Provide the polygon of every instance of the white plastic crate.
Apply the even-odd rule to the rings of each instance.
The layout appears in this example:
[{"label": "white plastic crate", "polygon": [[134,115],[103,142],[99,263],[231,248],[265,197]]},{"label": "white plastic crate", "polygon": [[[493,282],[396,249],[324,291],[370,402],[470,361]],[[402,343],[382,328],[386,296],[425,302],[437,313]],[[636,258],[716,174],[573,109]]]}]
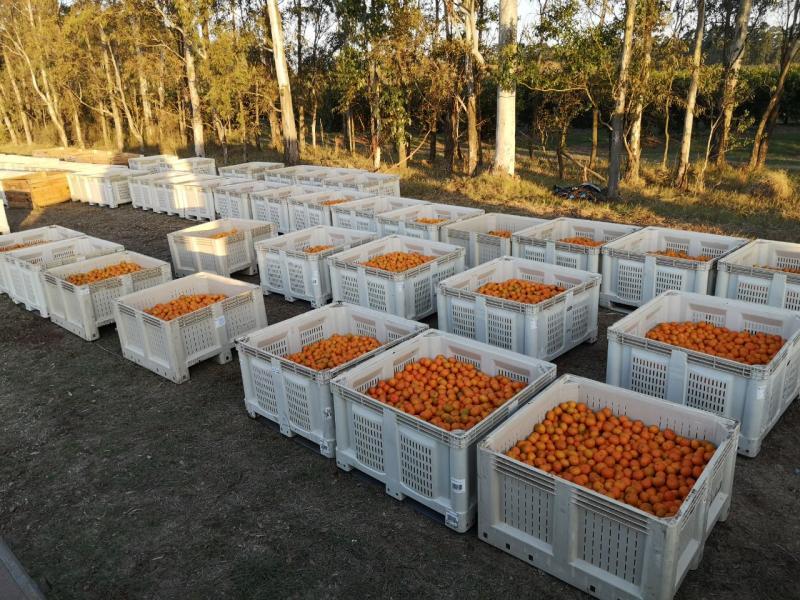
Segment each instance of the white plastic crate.
[{"label": "white plastic crate", "polygon": [[[410,319],[421,319],[434,313],[437,309],[436,296],[439,282],[464,270],[464,249],[453,245],[394,235],[382,238],[331,256],[329,262],[333,300],[347,302],[383,311]],[[391,252],[416,252],[437,258],[412,269],[396,273],[361,265],[375,256]]]},{"label": "white plastic crate", "polygon": [[318,225],[332,225],[332,210],[335,205],[326,205],[325,202],[350,201],[368,198],[369,194],[347,189],[330,189],[322,188],[312,193],[293,196],[287,199],[290,231],[295,231]]},{"label": "white plastic crate", "polygon": [[234,183],[214,188],[214,200],[216,213],[222,218],[235,218],[252,219],[250,196],[253,192],[264,190],[275,189],[278,184],[271,182],[244,179]]},{"label": "white plastic crate", "polygon": [[270,162],[255,161],[225,166],[217,168],[220,175],[247,176],[245,177],[255,178],[263,172],[285,167],[284,163],[276,162]]},{"label": "white plastic crate", "polygon": [[329,187],[349,188],[375,195],[395,196],[396,197],[400,196],[400,176],[391,174],[362,172],[358,173],[340,175],[328,177],[321,181],[323,185]]},{"label": "white plastic crate", "polygon": [[[717,264],[716,296],[742,300],[796,311],[800,311],[800,244],[767,240],[756,240],[722,258]],[[795,269],[797,273],[786,272],[782,269]]]},{"label": "white plastic crate", "polygon": [[4,255],[9,285],[8,294],[15,303],[23,303],[28,311],[38,311],[42,317],[48,317],[47,299],[44,289],[43,271],[59,266],[76,262],[125,250],[122,245],[89,236],[80,236],[9,252]]},{"label": "white plastic crate", "polygon": [[[671,291],[664,293],[608,328],[607,383],[717,414],[741,422],[739,453],[749,456],[757,456],[765,437],[800,391],[800,313],[751,303],[708,296]],[[764,332],[781,336],[788,341],[768,365],[749,365],[648,339],[645,334],[659,323],[680,321],[708,322],[737,331]]]},{"label": "white plastic crate", "polygon": [[261,221],[267,221],[277,224],[279,233],[290,233],[290,229],[288,209],[288,199],[295,196],[320,191],[314,186],[284,185],[278,187],[259,190],[250,193],[251,214],[253,219]]},{"label": "white plastic crate", "polygon": [[[555,378],[556,365],[435,330],[429,330],[389,349],[336,377],[331,383],[334,400],[337,466],[347,471],[355,468],[384,483],[388,494],[400,500],[409,497],[443,515],[445,524],[458,532],[468,531],[475,522],[477,498],[476,448],[480,439],[536,394]],[[511,379],[526,382],[527,386],[468,431],[447,431],[414,416],[367,396],[365,392],[379,381],[389,379],[408,364],[424,358],[434,358],[439,355],[453,357],[472,364],[489,375],[503,375]]]},{"label": "white plastic crate", "polygon": [[[314,173],[325,173],[325,168],[313,165],[296,165],[277,169],[269,170],[260,174],[259,178],[268,181],[273,181],[287,185],[297,185],[301,183],[301,179],[304,183],[310,181],[310,176]],[[312,182],[317,186],[320,185],[316,182]]]},{"label": "white plastic crate", "polygon": [[[639,306],[667,290],[677,290],[702,294],[713,294],[715,288],[716,262],[723,256],[747,243],[746,239],[691,231],[686,231],[655,227],[647,227],[606,244],[601,249],[603,279],[600,300],[601,305],[610,308],[624,310]],[[711,260],[701,262],[657,255],[652,253],[664,251],[681,251],[693,256],[709,256]]]},{"label": "white plastic crate", "polygon": [[[160,180],[154,184],[158,190],[156,194],[163,194],[163,200],[159,196],[159,211],[162,211],[166,203],[169,202],[169,214],[177,215],[183,218],[187,218],[187,186],[197,186],[210,181],[218,181],[220,177],[213,175],[199,174],[186,172],[183,176]],[[191,218],[199,218],[193,214]]]},{"label": "white plastic crate", "polygon": [[0,235],[0,293],[7,293],[11,285],[10,280],[10,275],[6,266],[5,260],[6,248],[21,244],[58,241],[71,238],[83,236],[81,232],[56,225],[47,226]]},{"label": "white plastic crate", "polygon": [[131,177],[144,174],[144,171],[135,171],[122,167],[114,167],[87,173],[80,174],[84,182],[84,186],[89,195],[81,200],[90,204],[112,208],[116,208],[123,204],[131,203],[132,199],[130,194],[129,181]]},{"label": "white plastic crate", "polygon": [[[176,383],[181,383],[189,379],[189,368],[196,363],[214,357],[221,365],[232,360],[232,349],[236,338],[265,327],[267,323],[263,299],[258,286],[208,273],[198,273],[118,298],[114,306],[115,321],[124,357]],[[182,296],[193,294],[224,294],[229,296],[224,300],[169,321],[164,321],[143,312],[153,306]]]},{"label": "white plastic crate", "polygon": [[460,220],[441,229],[441,238],[443,242],[454,244],[464,247],[466,251],[465,263],[467,267],[473,267],[502,256],[510,256],[512,252],[512,239],[488,234],[489,231],[508,231],[514,233],[537,224],[546,223],[545,219],[498,213],[489,213]]},{"label": "white plastic crate", "polygon": [[[123,251],[50,269],[43,272],[44,288],[51,320],[62,327],[90,342],[99,338],[99,327],[114,322],[113,306],[117,297],[148,288],[172,280],[171,269],[168,263],[151,257],[128,251]],[[83,285],[73,284],[66,280],[72,274],[88,272],[95,269],[114,265],[124,261],[135,263],[143,268],[139,271]]]},{"label": "white plastic crate", "polygon": [[[484,214],[485,210],[452,205],[431,203],[425,205],[408,207],[388,212],[377,216],[378,230],[381,236],[396,234],[410,237],[435,241],[444,241],[440,233],[445,226],[460,220]],[[418,223],[417,219],[443,219],[443,221],[433,224]]]},{"label": "white plastic crate", "polygon": [[177,171],[188,171],[193,173],[215,175],[217,174],[215,159],[202,157],[192,157],[188,158],[175,160],[168,160],[167,165],[169,169]]},{"label": "white plastic crate", "polygon": [[150,182],[149,196],[151,209],[155,212],[183,217],[185,213],[183,207],[179,205],[175,184],[188,183],[196,180],[198,176],[195,172],[171,171],[169,176],[154,180]]},{"label": "white plastic crate", "polygon": [[[540,359],[551,360],[586,341],[595,342],[598,334],[597,320],[601,275],[518,258],[502,257],[443,280],[438,286],[438,328],[442,330]],[[565,287],[566,291],[538,304],[527,304],[480,294],[476,290],[485,283],[505,281],[514,278]]]},{"label": "white plastic crate", "polygon": [[187,172],[166,171],[168,172],[158,172],[132,177],[129,181],[129,189],[133,207],[148,210],[153,210],[157,212],[166,212],[163,210],[155,210],[160,206],[157,196],[157,191],[155,186],[157,182],[182,178],[185,180],[187,176]]},{"label": "white plastic crate", "polygon": [[332,206],[331,211],[331,218],[333,226],[362,231],[378,232],[378,227],[376,219],[376,215],[411,206],[430,204],[427,201],[403,197],[382,195],[374,196]]},{"label": "white plastic crate", "polygon": [[[652,397],[566,374],[507,419],[478,445],[478,533],[479,539],[598,598],[606,600],[671,600],[689,571],[699,566],[706,540],[716,523],[725,520],[729,514],[735,465],[738,425],[733,421],[686,407],[666,404]],[[606,407],[633,420],[672,429],[680,436],[709,440],[718,448],[675,516],[660,518],[507,456],[505,452],[532,432],[535,425],[544,421],[548,410],[568,401],[583,402],[596,411]]]},{"label": "white plastic crate", "polygon": [[133,157],[128,160],[128,164],[131,169],[144,170],[152,172],[166,170],[171,162],[177,161],[178,157],[174,155],[163,155],[154,155],[138,157]]},{"label": "white plastic crate", "polygon": [[[276,227],[273,223],[240,219],[219,219],[172,232],[167,235],[171,255],[176,274],[181,276],[203,271],[214,273],[228,278],[234,273],[242,271],[247,275],[255,275],[257,271],[257,260],[254,243],[277,236]],[[235,229],[236,233],[222,237],[212,237],[224,232],[230,232]]]},{"label": "white plastic crate", "polygon": [[216,220],[216,212],[214,198],[214,190],[221,186],[240,182],[241,178],[234,176],[220,176],[198,175],[196,180],[181,182],[175,186],[177,201],[183,208],[184,217],[191,220]]},{"label": "white plastic crate", "polygon": [[[335,456],[335,430],[330,381],[348,369],[427,329],[427,325],[357,306],[337,303],[282,321],[236,341],[241,367],[245,393],[245,407],[251,417],[259,415],[279,424],[281,433],[289,437],[299,435],[319,445],[321,455],[331,458]],[[306,346],[335,334],[369,336],[377,339],[384,345],[336,368],[317,371],[286,359],[286,355],[301,351]]]},{"label": "white plastic crate", "polygon": [[578,237],[590,239],[597,242],[607,243],[639,230],[639,226],[564,217],[560,217],[517,232],[512,237],[512,254],[518,257],[599,273],[601,266],[600,255],[602,246],[592,247],[560,241],[564,239]]},{"label": "white plastic crate", "polygon": [[315,165],[312,169],[308,169],[297,173],[296,178],[297,183],[319,186],[324,186],[332,179],[343,176],[349,176],[366,173],[366,171],[359,169],[342,167],[324,166]]},{"label": "white plastic crate", "polygon": [[[321,306],[330,300],[332,294],[330,276],[327,258],[337,253],[374,240],[375,234],[325,226],[317,226],[260,242],[255,245],[263,294],[276,293],[283,294],[286,300],[291,301],[297,299],[308,300],[314,307]],[[309,254],[304,251],[309,246],[329,245],[334,247],[329,250]]]}]

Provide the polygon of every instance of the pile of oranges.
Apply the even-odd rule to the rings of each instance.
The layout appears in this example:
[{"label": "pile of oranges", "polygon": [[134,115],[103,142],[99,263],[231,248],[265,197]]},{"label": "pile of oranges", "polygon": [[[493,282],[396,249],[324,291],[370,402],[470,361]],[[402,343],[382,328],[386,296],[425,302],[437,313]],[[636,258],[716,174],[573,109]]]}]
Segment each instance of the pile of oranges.
[{"label": "pile of oranges", "polygon": [[346,199],[338,199],[334,200],[330,200],[322,202],[323,207],[324,206],[332,206],[348,202],[350,200]]},{"label": "pile of oranges", "polygon": [[165,321],[169,321],[220,301],[224,300],[228,297],[223,294],[194,294],[192,295],[183,295],[166,303],[157,304],[149,309],[145,309],[144,312]]},{"label": "pile of oranges", "polygon": [[365,266],[392,272],[402,272],[419,266],[435,259],[435,256],[430,256],[415,252],[391,252],[386,254],[376,256],[361,264]]},{"label": "pile of oranges", "polygon": [[712,260],[713,257],[704,255],[694,256],[690,255],[684,251],[667,250],[652,252],[650,254],[672,258],[701,262],[706,262]]},{"label": "pile of oranges", "polygon": [[25,248],[46,243],[49,243],[45,240],[39,240],[35,241],[25,242],[2,247],[0,247],[0,252],[8,252]]},{"label": "pile of oranges", "polygon": [[566,289],[556,285],[539,283],[521,279],[513,278],[502,282],[490,282],[480,286],[477,290],[478,293],[503,299],[529,304],[536,304],[564,292]]},{"label": "pile of oranges", "polygon": [[504,238],[511,238],[513,233],[509,230],[490,230],[489,232],[488,230],[488,235]]},{"label": "pile of oranges", "polygon": [[122,261],[122,262],[82,273],[72,274],[65,279],[73,285],[85,285],[115,277],[143,270],[141,266],[133,262]]},{"label": "pile of oranges", "polygon": [[735,331],[705,322],[666,322],[655,326],[647,332],[646,338],[750,365],[764,365],[769,363],[786,342],[781,336],[761,332]]},{"label": "pile of oranges", "polygon": [[367,390],[369,396],[448,431],[470,429],[485,418],[524,388],[526,384],[503,376],[491,376],[479,370],[473,365],[453,358],[440,355],[432,359],[425,358],[407,365],[391,379],[382,381]]},{"label": "pile of oranges", "polygon": [[419,224],[427,224],[425,225],[434,224],[439,224],[448,220],[444,218],[431,218],[424,217],[418,218],[415,222]]},{"label": "pile of oranges", "polygon": [[221,239],[227,237],[231,237],[237,234],[239,231],[235,228],[230,230],[217,233],[210,236],[210,239]]},{"label": "pile of oranges", "polygon": [[306,346],[299,352],[287,355],[286,358],[291,361],[316,370],[331,369],[348,362],[381,346],[380,341],[373,337],[348,334],[344,335],[336,334],[329,338],[318,341]]},{"label": "pile of oranges", "polygon": [[712,457],[716,449],[715,445],[705,440],[688,439],[667,428],[662,430],[656,425],[648,425],[623,415],[617,416],[607,407],[594,412],[584,403],[563,402],[546,413],[544,421],[536,425],[528,437],[517,442],[506,454],[510,457],[632,506],[659,517],[671,517],[677,513],[682,503]]},{"label": "pile of oranges", "polygon": [[313,245],[315,246],[310,246],[304,249],[305,254],[312,254],[322,252],[334,248],[334,245]]},{"label": "pile of oranges", "polygon": [[800,274],[800,268],[782,267],[784,268],[770,266],[769,265],[765,265],[756,267],[771,270],[784,272],[792,274]]},{"label": "pile of oranges", "polygon": [[596,241],[591,238],[580,236],[574,236],[560,239],[559,241],[563,243],[586,246],[589,247],[597,247],[602,246],[604,242],[600,241]]}]

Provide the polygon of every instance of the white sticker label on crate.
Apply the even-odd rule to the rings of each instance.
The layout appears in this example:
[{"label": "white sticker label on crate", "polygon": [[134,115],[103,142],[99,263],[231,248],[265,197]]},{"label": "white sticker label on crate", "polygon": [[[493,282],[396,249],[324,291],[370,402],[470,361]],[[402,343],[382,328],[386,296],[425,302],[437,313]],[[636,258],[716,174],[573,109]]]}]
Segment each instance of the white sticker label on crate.
[{"label": "white sticker label on crate", "polygon": [[465,479],[461,479],[451,478],[451,488],[454,493],[461,493],[465,492],[466,488],[466,483]]},{"label": "white sticker label on crate", "polygon": [[221,328],[225,326],[225,317],[224,315],[215,318],[214,323],[217,328]]},{"label": "white sticker label on crate", "polygon": [[446,511],[445,521],[446,525],[453,528],[457,528],[459,521],[459,517],[457,513],[450,511]]}]

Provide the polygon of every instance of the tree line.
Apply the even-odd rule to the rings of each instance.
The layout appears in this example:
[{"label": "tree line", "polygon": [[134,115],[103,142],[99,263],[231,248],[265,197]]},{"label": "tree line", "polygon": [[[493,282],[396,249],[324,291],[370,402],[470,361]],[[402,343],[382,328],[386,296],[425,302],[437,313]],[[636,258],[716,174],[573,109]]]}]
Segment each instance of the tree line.
[{"label": "tree line", "polygon": [[[265,145],[281,150],[290,165],[332,136],[343,150],[355,153],[361,139],[376,170],[387,160],[404,168],[413,156],[440,163],[446,171],[474,175],[484,166],[500,174],[514,174],[518,141],[527,138],[530,152],[553,151],[561,178],[570,163],[607,184],[610,197],[618,195],[620,180],[641,181],[642,145],[649,134],[665,139],[662,168],[672,172],[675,186],[701,185],[708,165],[725,165],[733,148],[751,145],[749,168],[763,167],[777,122],[797,119],[800,103],[800,0],[539,0],[520,28],[517,0],[295,0],[234,0],[219,2],[211,0],[1,0],[0,5],[0,115],[4,137],[13,144],[57,142],[62,145],[100,144],[121,149],[188,144],[199,157],[206,154],[207,140],[221,148],[224,161],[232,143],[247,149]],[[578,156],[569,150],[569,134],[578,124],[592,131],[589,156]],[[705,125],[702,138],[697,137],[697,120]],[[676,160],[670,159],[670,143],[678,149]],[[607,132],[610,144],[601,144],[601,132]]]}]

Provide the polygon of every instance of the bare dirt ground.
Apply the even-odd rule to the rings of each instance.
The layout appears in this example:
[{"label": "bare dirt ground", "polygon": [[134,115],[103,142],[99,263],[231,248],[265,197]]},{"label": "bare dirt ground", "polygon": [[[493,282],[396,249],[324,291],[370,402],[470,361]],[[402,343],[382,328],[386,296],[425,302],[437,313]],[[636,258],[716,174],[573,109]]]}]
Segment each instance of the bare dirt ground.
[{"label": "bare dirt ground", "polygon": [[[474,530],[460,535],[444,527],[410,501],[399,502],[386,495],[382,485],[354,472],[346,473],[296,439],[287,439],[265,421],[246,416],[238,363],[202,363],[192,368],[190,381],[178,386],[122,358],[114,326],[103,327],[100,340],[88,343],[0,295],[0,533],[50,598],[278,598],[289,597],[584,598],[583,593],[479,541]],[[800,551],[800,406],[795,402],[768,438],[758,459],[738,458],[731,517],[713,529],[699,568],[688,575],[677,597],[683,599],[800,598],[797,580]],[[64,203],[37,215],[14,209],[8,214],[13,230],[56,223],[123,244],[129,249],[169,260],[166,233],[188,226],[185,220],[124,208],[114,210]],[[559,371],[605,380],[606,328],[619,316],[602,310],[599,342],[581,346],[557,360]],[[308,304],[266,297],[268,321],[274,323],[310,309]]]}]

